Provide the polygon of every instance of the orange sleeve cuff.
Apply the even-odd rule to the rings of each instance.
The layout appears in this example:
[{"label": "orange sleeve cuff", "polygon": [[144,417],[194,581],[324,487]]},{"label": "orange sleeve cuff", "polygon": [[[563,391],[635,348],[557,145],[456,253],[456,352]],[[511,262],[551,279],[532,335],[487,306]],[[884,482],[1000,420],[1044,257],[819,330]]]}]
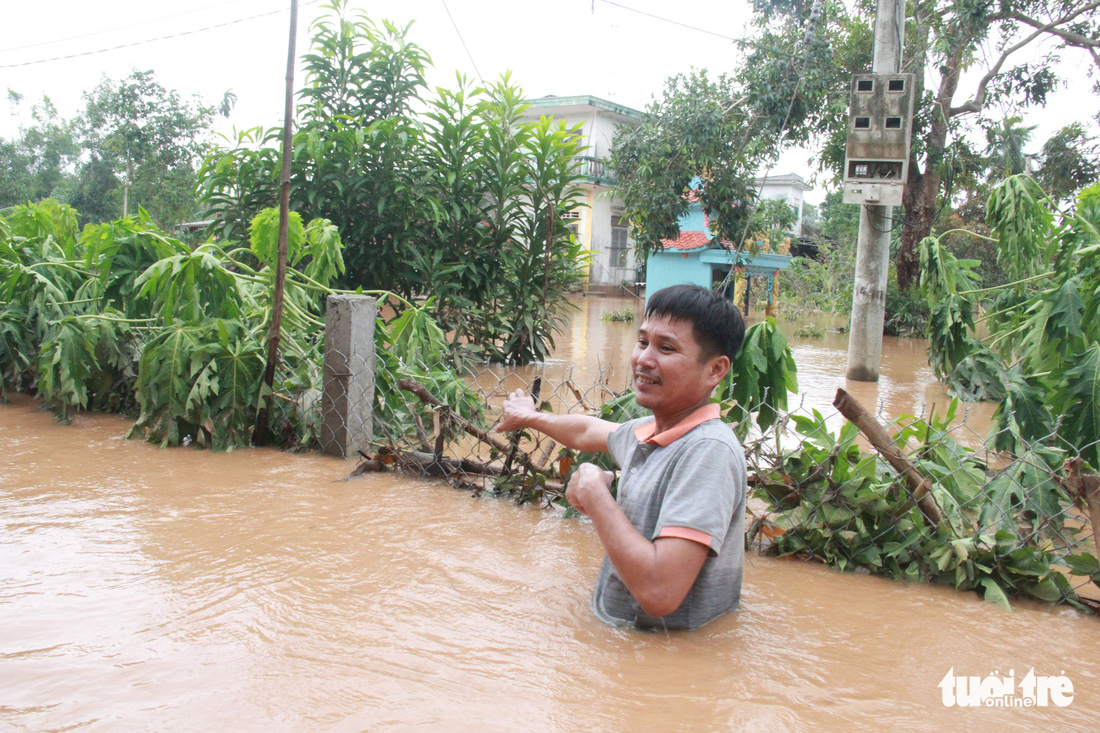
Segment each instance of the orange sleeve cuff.
[{"label": "orange sleeve cuff", "polygon": [[708,534],[698,530],[681,527],[664,527],[656,538],[668,537],[672,537],[690,540],[704,545],[710,548],[712,537]]}]

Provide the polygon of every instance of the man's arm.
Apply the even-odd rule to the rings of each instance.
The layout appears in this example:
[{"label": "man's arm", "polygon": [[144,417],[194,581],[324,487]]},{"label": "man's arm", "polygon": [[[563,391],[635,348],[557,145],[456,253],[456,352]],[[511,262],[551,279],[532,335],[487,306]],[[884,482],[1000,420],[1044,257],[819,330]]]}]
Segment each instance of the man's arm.
[{"label": "man's arm", "polygon": [[503,414],[500,422],[496,428],[496,432],[508,432],[529,428],[536,430],[571,449],[589,452],[607,452],[608,437],[617,428],[619,424],[591,416],[547,413],[536,409],[533,399],[518,389],[507,397],[503,405]]},{"label": "man's arm", "polygon": [[586,462],[578,467],[567,489],[566,496],[572,505],[590,518],[613,566],[631,594],[646,614],[659,618],[675,611],[681,604],[694,583],[707,557],[709,549],[706,545],[688,539],[664,537],[651,541],[637,531],[609,492],[612,474]]}]

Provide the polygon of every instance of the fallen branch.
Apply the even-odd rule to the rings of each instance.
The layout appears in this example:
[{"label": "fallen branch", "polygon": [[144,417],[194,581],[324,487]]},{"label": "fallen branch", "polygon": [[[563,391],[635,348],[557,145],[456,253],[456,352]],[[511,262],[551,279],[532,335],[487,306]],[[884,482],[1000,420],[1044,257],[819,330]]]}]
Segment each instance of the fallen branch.
[{"label": "fallen branch", "polygon": [[[469,459],[455,459],[440,457],[430,453],[415,451],[387,451],[386,455],[392,458],[392,462],[405,469],[413,469],[421,473],[432,476],[449,476],[455,474],[498,476],[502,473],[500,468]],[[371,472],[385,472],[387,462],[370,458],[360,451],[363,460],[343,480],[356,478]]]},{"label": "fallen branch", "polygon": [[557,445],[554,440],[547,438],[547,442],[540,452],[537,458],[535,459],[538,464],[545,464],[550,458],[550,454]]},{"label": "fallen branch", "polygon": [[346,476],[342,480],[346,481],[355,478],[357,478],[371,472],[381,472],[385,471],[385,466],[381,461],[370,459],[364,459]]},{"label": "fallen branch", "polygon": [[943,520],[941,512],[931,492],[932,486],[931,480],[921,474],[903,455],[900,450],[877,420],[843,389],[838,389],[833,405],[865,435],[872,445],[905,479],[912,497],[927,520],[934,526],[940,526]]},{"label": "fallen branch", "polygon": [[434,476],[444,476],[456,473],[475,475],[482,475],[499,476],[502,472],[500,468],[469,459],[455,459],[439,456],[432,453],[414,452],[399,452],[395,454],[398,464],[407,467],[419,468],[424,473]]},{"label": "fallen branch", "polygon": [[[451,417],[464,431],[497,450],[503,455],[507,455],[510,449],[508,444],[492,436],[455,413],[427,390],[424,386],[413,380],[407,379],[399,379],[398,387],[415,395],[423,402],[437,408],[447,409]],[[522,465],[532,471],[543,474],[552,474],[552,469],[535,463],[525,451],[520,450],[517,455]]]}]

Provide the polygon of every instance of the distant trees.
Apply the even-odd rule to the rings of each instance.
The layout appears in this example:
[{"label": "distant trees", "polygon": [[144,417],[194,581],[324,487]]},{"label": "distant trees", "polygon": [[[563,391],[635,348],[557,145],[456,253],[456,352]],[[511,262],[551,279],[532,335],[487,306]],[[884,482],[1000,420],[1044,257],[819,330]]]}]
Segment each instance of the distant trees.
[{"label": "distant trees", "polygon": [[1045,142],[1041,151],[1036,178],[1053,200],[1061,202],[1069,200],[1081,189],[1100,179],[1100,146],[1095,136],[1090,136],[1079,121],[1065,126]]},{"label": "distant trees", "polygon": [[[56,109],[47,96],[30,107],[30,124],[22,128],[17,136],[10,140],[0,139],[0,208],[29,201],[36,201],[51,197],[63,198],[72,184],[72,174],[81,152],[77,140],[73,122],[60,119]],[[16,109],[23,101],[23,96],[8,89],[8,105]]]},{"label": "distant trees", "polygon": [[[197,209],[195,191],[196,167],[209,143],[210,129],[216,107],[185,98],[157,82],[153,71],[135,71],[121,81],[104,78],[94,90],[85,94],[85,108],[71,120],[62,120],[47,96],[30,108],[30,121],[10,140],[0,140],[0,208],[53,197],[79,210],[84,221],[109,221],[135,212],[138,206],[145,208],[159,225],[170,228],[194,216]],[[9,106],[21,104],[22,97],[9,89]],[[231,105],[232,96],[228,93],[221,106]]]},{"label": "distant trees", "polygon": [[198,101],[188,102],[156,81],[152,71],[134,71],[130,76],[117,82],[105,79],[91,92],[85,95],[87,106],[80,119],[82,144],[88,152],[89,160],[82,173],[97,163],[106,163],[112,173],[114,186],[108,189],[82,175],[73,202],[79,210],[84,199],[94,200],[94,196],[109,196],[116,205],[121,197],[120,215],[125,216],[140,205],[148,210],[155,221],[172,226],[195,214],[195,168],[209,142],[209,130],[216,108]]}]

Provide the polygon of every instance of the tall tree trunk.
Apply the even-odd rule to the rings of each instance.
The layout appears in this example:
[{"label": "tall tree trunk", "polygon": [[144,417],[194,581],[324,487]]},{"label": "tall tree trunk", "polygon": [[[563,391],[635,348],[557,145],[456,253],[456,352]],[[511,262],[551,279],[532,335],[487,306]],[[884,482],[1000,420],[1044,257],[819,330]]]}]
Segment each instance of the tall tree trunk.
[{"label": "tall tree trunk", "polygon": [[[936,93],[936,100],[923,141],[923,173],[916,155],[911,154],[906,190],[903,197],[904,221],[899,239],[899,249],[896,262],[898,290],[907,291],[919,283],[919,243],[931,234],[938,210],[942,173],[950,128],[950,120],[956,115],[952,110],[952,104],[965,58],[961,47],[940,66],[943,81]],[[923,64],[915,64],[909,69],[922,77],[924,69]],[[923,81],[917,87],[917,93],[923,92]]]},{"label": "tall tree trunk", "polygon": [[127,157],[126,162],[126,178],[124,182],[123,209],[122,215],[125,219],[128,215],[128,202],[132,176],[132,163],[128,155]]},{"label": "tall tree trunk", "polygon": [[903,199],[905,221],[900,230],[899,246],[895,265],[899,290],[906,291],[918,284],[920,275],[919,244],[926,237],[930,235],[937,210],[937,204],[942,178],[938,171],[930,167],[927,172],[921,173],[916,160],[911,158],[907,184]]}]

